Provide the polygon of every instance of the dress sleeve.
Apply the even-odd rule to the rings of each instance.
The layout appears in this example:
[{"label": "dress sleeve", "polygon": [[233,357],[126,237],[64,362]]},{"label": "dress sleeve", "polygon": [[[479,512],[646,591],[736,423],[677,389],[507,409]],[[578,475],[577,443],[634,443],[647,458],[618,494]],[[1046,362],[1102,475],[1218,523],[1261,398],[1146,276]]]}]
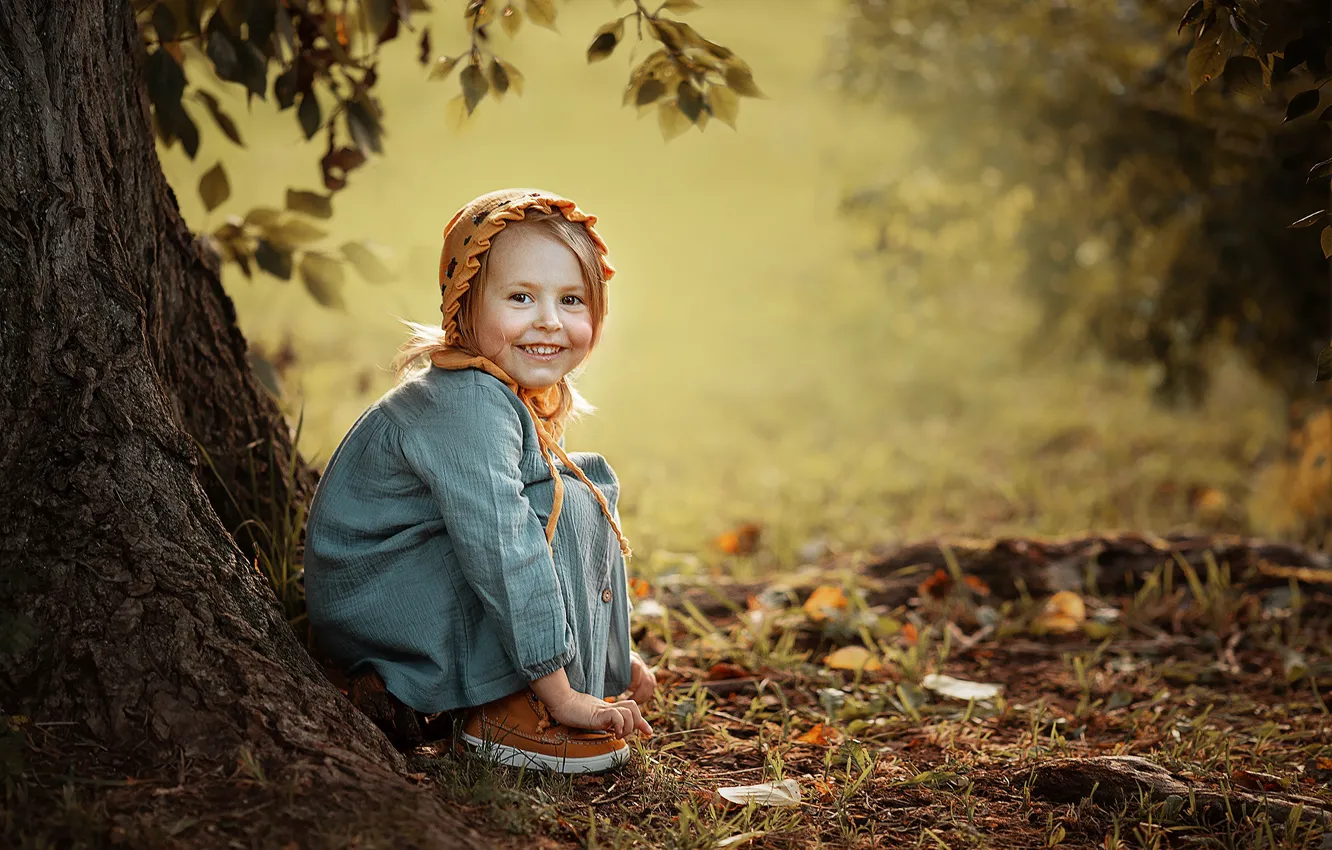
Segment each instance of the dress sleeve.
[{"label": "dress sleeve", "polygon": [[523,453],[521,419],[501,389],[480,384],[459,389],[404,431],[403,449],[407,463],[429,488],[438,505],[465,580],[479,596],[487,614],[498,624],[504,651],[515,667],[532,681],[564,667],[575,655],[559,582],[541,522],[525,495],[518,464]]}]

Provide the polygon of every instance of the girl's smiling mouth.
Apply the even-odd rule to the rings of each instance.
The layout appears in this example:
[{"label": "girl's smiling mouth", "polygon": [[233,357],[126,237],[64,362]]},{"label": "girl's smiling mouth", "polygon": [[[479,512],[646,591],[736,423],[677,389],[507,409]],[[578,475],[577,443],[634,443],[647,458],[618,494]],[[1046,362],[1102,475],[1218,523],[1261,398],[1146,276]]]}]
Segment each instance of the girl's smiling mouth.
[{"label": "girl's smiling mouth", "polygon": [[553,360],[564,350],[563,347],[554,345],[516,345],[515,347],[531,358],[538,360],[545,361]]}]

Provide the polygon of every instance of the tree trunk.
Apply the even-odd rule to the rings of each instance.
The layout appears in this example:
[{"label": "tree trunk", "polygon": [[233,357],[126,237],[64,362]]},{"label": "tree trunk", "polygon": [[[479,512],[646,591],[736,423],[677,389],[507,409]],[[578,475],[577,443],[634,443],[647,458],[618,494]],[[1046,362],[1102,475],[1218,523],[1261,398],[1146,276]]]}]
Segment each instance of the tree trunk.
[{"label": "tree trunk", "polygon": [[[228,533],[262,498],[238,509],[200,487],[198,439],[227,477],[248,464],[243,448],[255,443],[278,469],[298,462],[281,417],[250,376],[231,304],[181,218],[158,162],[138,68],[140,43],[130,4],[117,0],[6,0],[0,3],[0,303],[0,673],[0,711],[44,722],[67,722],[119,759],[119,771],[185,763],[233,770],[239,756],[254,759],[270,777],[299,771],[305,788],[351,776],[404,791],[401,756],[327,681],[293,635],[262,578]],[[276,493],[283,506],[301,501],[314,479],[298,469],[293,493]],[[457,822],[436,810],[438,827]]]}]

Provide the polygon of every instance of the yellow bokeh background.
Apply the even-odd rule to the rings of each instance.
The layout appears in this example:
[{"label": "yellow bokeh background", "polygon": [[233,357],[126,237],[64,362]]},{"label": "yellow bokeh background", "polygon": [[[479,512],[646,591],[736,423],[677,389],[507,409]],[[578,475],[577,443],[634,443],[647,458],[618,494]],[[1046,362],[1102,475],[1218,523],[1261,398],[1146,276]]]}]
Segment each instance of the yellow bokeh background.
[{"label": "yellow bokeh background", "polygon": [[[456,208],[474,196],[504,186],[540,186],[566,195],[597,216],[617,269],[607,330],[578,385],[600,411],[570,430],[569,448],[605,453],[623,480],[625,525],[644,573],[702,566],[754,571],[792,566],[825,552],[892,543],[932,534],[1060,533],[1113,528],[1262,528],[1264,496],[1249,483],[1280,447],[1281,402],[1236,362],[1220,357],[1215,393],[1201,410],[1171,412],[1151,404],[1150,373],[1071,354],[1036,356],[1023,353],[1039,317],[1021,287],[1022,254],[1013,237],[1023,206],[1040,202],[1017,191],[986,220],[956,223],[938,236],[954,262],[920,268],[891,253],[875,254],[872,227],[838,211],[845,192],[919,171],[932,141],[882,109],[845,100],[829,72],[843,7],[833,0],[712,0],[687,20],[746,59],[767,99],[743,101],[736,132],[718,122],[665,143],[654,116],[621,106],[633,38],[606,61],[589,65],[582,54],[598,25],[622,12],[606,0],[571,0],[560,5],[559,34],[527,24],[512,41],[495,29],[494,48],[526,76],[524,95],[484,101],[461,128],[449,118],[457,81],[429,82],[408,40],[385,49],[378,88],[386,113],[385,154],[353,174],[349,188],[337,196],[327,246],[364,238],[388,248],[397,280],[373,286],[350,276],[344,312],[319,306],[294,282],[224,273],[244,331],[259,351],[272,353],[288,340],[299,359],[285,375],[285,406],[302,414],[301,448],[321,463],[367,404],[392,385],[387,366],[404,334],[398,319],[438,321],[437,257],[441,229]],[[323,138],[305,142],[292,112],[256,100],[250,113],[233,87],[212,86],[242,127],[244,150],[209,132],[194,163],[176,149],[163,151],[164,166],[192,226],[207,231],[257,205],[280,207],[286,186],[318,190]],[[456,54],[467,46],[458,3],[442,2],[431,20],[435,54]],[[206,214],[194,190],[200,174],[220,158],[231,175],[233,198]],[[747,520],[763,525],[762,545],[756,555],[736,560],[717,550],[715,536]]]}]

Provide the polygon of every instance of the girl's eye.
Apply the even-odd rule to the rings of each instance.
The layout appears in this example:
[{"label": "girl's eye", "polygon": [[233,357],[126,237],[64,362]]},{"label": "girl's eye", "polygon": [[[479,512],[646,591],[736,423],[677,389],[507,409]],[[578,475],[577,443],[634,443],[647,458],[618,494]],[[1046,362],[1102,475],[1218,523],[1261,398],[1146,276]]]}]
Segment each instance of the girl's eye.
[{"label": "girl's eye", "polygon": [[579,296],[573,295],[569,295],[564,298],[565,303],[569,305],[575,305],[583,303],[583,299]]},{"label": "girl's eye", "polygon": [[521,293],[515,293],[510,296],[510,300],[519,300],[519,303],[527,303],[519,299],[530,299],[530,296],[528,294],[519,292]]}]

